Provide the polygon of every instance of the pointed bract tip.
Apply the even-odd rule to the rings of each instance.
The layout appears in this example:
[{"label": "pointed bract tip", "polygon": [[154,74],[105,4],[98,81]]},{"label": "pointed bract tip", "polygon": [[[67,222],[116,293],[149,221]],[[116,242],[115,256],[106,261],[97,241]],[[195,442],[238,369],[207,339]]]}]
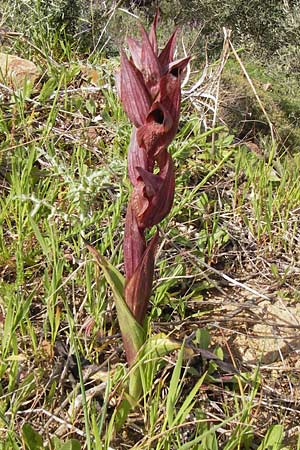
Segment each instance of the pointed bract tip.
[{"label": "pointed bract tip", "polygon": [[160,14],[158,7],[149,33],[149,39],[153,49],[156,55],[158,53],[158,49],[156,32]]},{"label": "pointed bract tip", "polygon": [[121,67],[119,88],[121,101],[125,111],[130,120],[136,127],[140,127],[145,121],[151,104],[151,100],[147,89],[144,83],[142,75],[136,67],[127,58],[123,50],[121,53]]}]

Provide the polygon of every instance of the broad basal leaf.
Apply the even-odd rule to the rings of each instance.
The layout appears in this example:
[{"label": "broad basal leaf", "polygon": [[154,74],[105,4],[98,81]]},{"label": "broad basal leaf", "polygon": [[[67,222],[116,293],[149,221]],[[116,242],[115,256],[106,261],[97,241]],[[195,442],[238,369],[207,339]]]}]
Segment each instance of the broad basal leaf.
[{"label": "broad basal leaf", "polygon": [[120,328],[123,340],[128,363],[131,365],[135,362],[136,357],[145,340],[145,334],[143,329],[133,316],[125,301],[124,294],[124,285],[125,283],[124,278],[120,272],[108,261],[103,256],[98,253],[96,249],[87,243],[86,243],[88,250],[91,252],[100,268],[101,268],[108,283],[112,289],[115,301],[119,323]]}]

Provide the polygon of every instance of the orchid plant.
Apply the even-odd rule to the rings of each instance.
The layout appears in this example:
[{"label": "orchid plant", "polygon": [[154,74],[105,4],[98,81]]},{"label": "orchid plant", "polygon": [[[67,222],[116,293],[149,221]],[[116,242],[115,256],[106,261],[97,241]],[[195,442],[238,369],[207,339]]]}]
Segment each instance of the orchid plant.
[{"label": "orchid plant", "polygon": [[[155,253],[158,245],[159,231],[157,231],[148,243],[146,239],[146,232],[161,222],[169,213],[173,204],[175,185],[175,176],[174,165],[168,147],[174,138],[178,128],[181,98],[181,76],[189,61],[190,57],[174,60],[177,30],[174,31],[163,50],[159,52],[156,33],[159,16],[157,12],[148,35],[141,24],[141,42],[131,38],[127,40],[131,58],[127,57],[124,51],[121,52],[121,68],[116,77],[118,93],[124,109],[133,126],[128,155],[128,174],[133,187],[126,213],[124,244],[125,279],[112,265],[90,247],[112,288],[115,299],[118,317],[127,360],[129,367],[134,366],[138,355],[146,340],[145,332],[143,327],[151,294],[154,270]],[[137,399],[141,391],[141,384],[137,380],[135,371],[129,394]],[[174,350],[173,346],[167,345],[168,350]]]}]

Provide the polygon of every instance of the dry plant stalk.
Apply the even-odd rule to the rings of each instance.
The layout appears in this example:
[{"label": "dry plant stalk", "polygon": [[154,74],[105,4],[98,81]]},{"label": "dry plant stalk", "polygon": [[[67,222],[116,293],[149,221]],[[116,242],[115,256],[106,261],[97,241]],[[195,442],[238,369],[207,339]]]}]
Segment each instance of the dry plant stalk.
[{"label": "dry plant stalk", "polygon": [[[175,185],[175,174],[172,158],[167,148],[175,136],[178,127],[181,98],[181,76],[191,57],[187,57],[173,61],[176,41],[177,28],[173,33],[163,50],[159,53],[157,44],[156,31],[159,16],[157,12],[148,35],[141,24],[141,42],[128,37],[128,45],[131,55],[129,59],[122,50],[121,55],[121,71],[116,75],[118,92],[125,111],[133,126],[128,157],[128,173],[133,189],[127,209],[124,240],[124,257],[126,278],[125,289],[125,300],[136,321],[143,325],[152,288],[155,253],[158,241],[158,230],[150,241],[146,243],[145,232],[163,220],[169,213],[173,204]],[[137,355],[127,336],[122,335],[128,364],[132,366]]]}]

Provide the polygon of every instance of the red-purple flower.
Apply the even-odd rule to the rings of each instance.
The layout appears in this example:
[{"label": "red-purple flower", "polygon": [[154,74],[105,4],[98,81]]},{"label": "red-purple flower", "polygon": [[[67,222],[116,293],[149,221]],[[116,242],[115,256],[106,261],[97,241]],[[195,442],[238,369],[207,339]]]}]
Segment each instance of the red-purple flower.
[{"label": "red-purple flower", "polygon": [[[117,77],[118,92],[126,114],[134,126],[132,133],[128,157],[128,172],[133,188],[128,207],[126,217],[124,244],[124,257],[126,278],[125,297],[126,302],[136,320],[142,325],[145,318],[148,303],[151,293],[154,268],[155,253],[158,241],[158,231],[147,245],[145,237],[145,230],[150,228],[162,221],[170,211],[173,203],[175,186],[175,177],[173,161],[167,150],[168,146],[174,138],[177,131],[180,111],[181,89],[181,75],[189,61],[189,56],[173,62],[177,31],[175,30],[162,52],[158,52],[156,33],[158,18],[157,13],[148,36],[141,24],[141,42],[129,37],[128,44],[131,55],[129,60],[123,51],[121,55],[121,69]],[[125,348],[128,361],[132,363],[129,349]]]}]

